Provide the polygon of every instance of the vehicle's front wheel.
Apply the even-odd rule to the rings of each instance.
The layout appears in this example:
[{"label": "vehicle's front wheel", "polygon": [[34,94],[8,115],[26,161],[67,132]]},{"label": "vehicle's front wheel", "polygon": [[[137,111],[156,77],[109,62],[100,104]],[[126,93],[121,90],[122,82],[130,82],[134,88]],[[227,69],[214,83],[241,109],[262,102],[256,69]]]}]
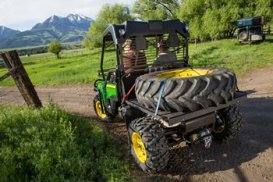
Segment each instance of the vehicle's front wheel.
[{"label": "vehicle's front wheel", "polygon": [[104,112],[102,106],[103,108],[103,106],[99,97],[99,94],[98,94],[94,97],[93,102],[93,104],[94,110],[96,114],[99,118],[100,119],[103,121],[110,121],[111,119],[111,117]]},{"label": "vehicle's front wheel", "polygon": [[216,140],[225,142],[237,136],[240,131],[242,127],[242,117],[237,106],[231,106],[231,107],[224,109],[218,112],[218,113],[216,116],[216,121],[215,126],[213,131],[213,135]]},{"label": "vehicle's front wheel", "polygon": [[161,124],[154,120],[150,117],[143,117],[134,120],[129,124],[128,128],[130,143],[131,152],[135,160],[138,165],[143,171],[150,172],[157,172],[163,169],[167,166],[169,158],[169,152],[167,140],[164,134]]}]

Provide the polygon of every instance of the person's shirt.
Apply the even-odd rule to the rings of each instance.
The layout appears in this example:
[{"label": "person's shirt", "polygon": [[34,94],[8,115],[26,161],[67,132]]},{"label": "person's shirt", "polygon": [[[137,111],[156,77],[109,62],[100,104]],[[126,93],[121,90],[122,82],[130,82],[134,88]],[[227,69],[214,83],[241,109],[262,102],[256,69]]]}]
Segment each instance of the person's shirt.
[{"label": "person's shirt", "polygon": [[159,54],[155,61],[154,62],[154,66],[158,67],[159,66],[173,66],[177,60],[176,54],[173,52],[168,51],[168,52],[159,53]]},{"label": "person's shirt", "polygon": [[144,53],[145,52],[137,52],[137,53],[134,51],[129,51],[125,53],[122,60],[123,62],[124,70],[125,74],[131,73],[134,70],[145,69],[147,66],[147,62],[146,57]]},{"label": "person's shirt", "polygon": [[122,59],[123,64],[124,68],[124,72],[127,74],[131,72],[132,70],[132,61],[134,58],[134,52],[132,51],[127,51],[124,55]]}]

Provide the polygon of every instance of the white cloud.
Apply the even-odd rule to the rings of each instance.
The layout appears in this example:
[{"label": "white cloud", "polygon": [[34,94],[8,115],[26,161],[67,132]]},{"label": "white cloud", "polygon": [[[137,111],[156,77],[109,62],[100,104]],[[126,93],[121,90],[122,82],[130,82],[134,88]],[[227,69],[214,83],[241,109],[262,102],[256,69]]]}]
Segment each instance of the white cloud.
[{"label": "white cloud", "polygon": [[29,29],[36,23],[41,22],[52,15],[65,16],[71,13],[80,14],[90,17],[94,19],[103,5],[107,3],[122,3],[131,6],[135,0],[111,0],[113,1],[105,0],[0,0],[0,10],[1,14],[0,19],[0,25],[8,26],[8,27],[22,30]]}]

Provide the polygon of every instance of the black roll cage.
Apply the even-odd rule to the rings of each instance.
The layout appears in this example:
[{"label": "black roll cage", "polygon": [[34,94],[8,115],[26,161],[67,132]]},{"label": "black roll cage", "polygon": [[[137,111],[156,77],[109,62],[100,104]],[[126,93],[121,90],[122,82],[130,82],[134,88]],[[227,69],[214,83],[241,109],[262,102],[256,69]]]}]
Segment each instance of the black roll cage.
[{"label": "black roll cage", "polygon": [[[119,46],[127,39],[134,36],[143,36],[147,37],[151,36],[160,35],[168,33],[174,33],[172,32],[178,33],[184,37],[186,41],[187,47],[188,45],[189,34],[188,31],[188,27],[186,23],[179,21],[181,20],[175,19],[177,20],[169,20],[163,21],[159,20],[141,21],[127,21],[122,24],[114,24],[107,27],[103,34],[102,50],[100,67],[102,75],[104,81],[106,79],[105,78],[103,66],[104,57],[105,43],[107,41],[113,41],[115,45],[116,55],[117,59],[117,63],[118,67],[120,64],[119,59],[120,51],[119,53],[120,47]],[[187,48],[186,56],[188,59],[188,50]]]}]

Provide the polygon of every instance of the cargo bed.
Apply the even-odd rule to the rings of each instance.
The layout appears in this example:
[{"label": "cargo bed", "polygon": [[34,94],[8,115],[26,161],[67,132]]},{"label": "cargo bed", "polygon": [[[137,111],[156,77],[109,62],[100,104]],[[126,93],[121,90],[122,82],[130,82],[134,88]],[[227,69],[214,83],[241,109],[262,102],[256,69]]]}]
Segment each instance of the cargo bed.
[{"label": "cargo bed", "polygon": [[193,120],[197,118],[202,118],[203,116],[203,120],[210,117],[206,117],[212,114],[216,111],[230,106],[231,105],[235,104],[241,100],[246,98],[246,92],[238,91],[235,94],[234,99],[226,104],[221,104],[216,107],[211,107],[193,112],[183,113],[185,112],[175,112],[159,111],[157,115],[155,117],[155,110],[151,109],[152,108],[147,108],[139,104],[136,99],[126,101],[127,104],[132,107],[136,108],[149,115],[153,116],[158,120],[163,120],[167,122],[168,127],[174,127],[182,124],[182,125],[189,121]]}]

